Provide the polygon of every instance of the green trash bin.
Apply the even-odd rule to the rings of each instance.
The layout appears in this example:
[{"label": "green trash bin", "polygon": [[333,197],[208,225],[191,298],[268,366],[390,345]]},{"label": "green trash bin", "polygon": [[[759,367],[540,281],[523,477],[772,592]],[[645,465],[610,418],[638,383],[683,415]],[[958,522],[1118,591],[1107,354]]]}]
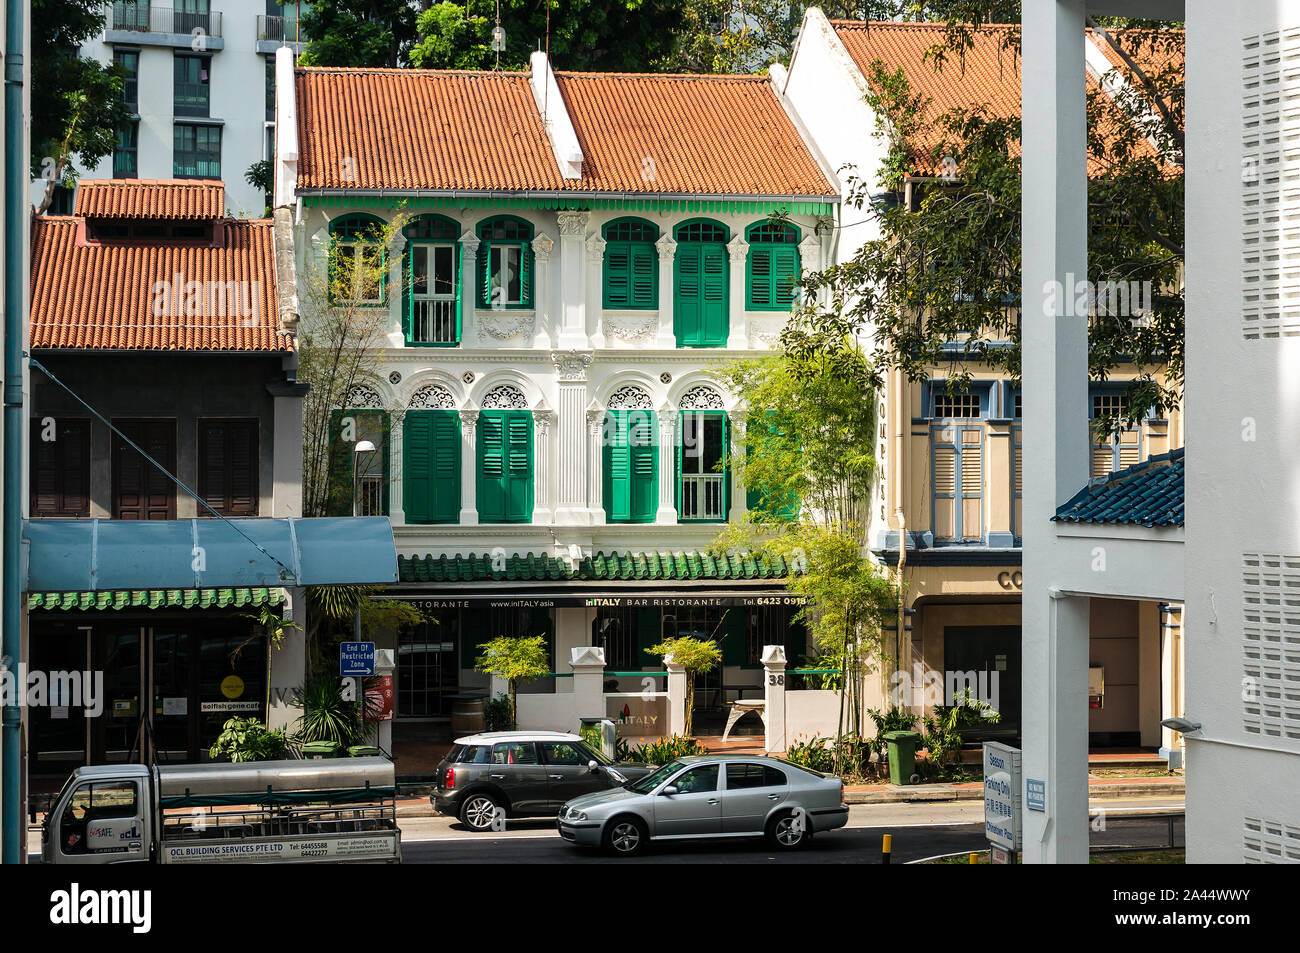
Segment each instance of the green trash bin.
[{"label": "green trash bin", "polygon": [[891,731],[883,736],[887,743],[891,784],[904,785],[909,783],[915,771],[915,752],[921,737],[919,733],[911,731]]},{"label": "green trash bin", "polygon": [[304,760],[330,759],[339,757],[339,743],[332,741],[318,741],[302,744],[302,756]]},{"label": "green trash bin", "polygon": [[348,756],[353,758],[382,756],[383,753],[380,748],[368,745],[354,745],[347,749]]}]

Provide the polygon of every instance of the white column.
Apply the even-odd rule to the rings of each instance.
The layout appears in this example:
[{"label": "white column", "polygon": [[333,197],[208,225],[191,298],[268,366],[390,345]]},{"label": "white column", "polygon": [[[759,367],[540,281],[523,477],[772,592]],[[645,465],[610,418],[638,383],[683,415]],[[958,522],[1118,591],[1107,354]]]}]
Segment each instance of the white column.
[{"label": "white column", "polygon": [[[554,241],[544,234],[540,234],[530,243],[534,253],[534,297],[535,313],[532,346],[536,348],[548,348],[553,346],[554,335],[553,318],[557,291],[552,282],[552,266],[551,255],[554,245]],[[563,283],[558,283],[559,294],[563,292]]]},{"label": "white column", "polygon": [[270,730],[291,729],[294,723],[303,713],[302,707],[294,702],[294,689],[302,684],[306,671],[306,639],[305,635],[306,591],[304,587],[285,587],[286,600],[281,609],[283,619],[297,623],[298,628],[286,628],[278,648],[271,651],[269,676],[270,694],[267,725]]},{"label": "white column", "polygon": [[676,507],[676,457],[677,429],[679,416],[677,409],[666,403],[658,412],[659,439],[658,470],[659,502],[655,523],[671,525],[679,522]]},{"label": "white column", "polygon": [[765,725],[765,750],[769,753],[784,755],[788,751],[785,674],[787,663],[784,647],[777,645],[763,646],[761,658],[764,672]]},{"label": "white column", "polygon": [[404,414],[400,413],[390,415],[391,427],[387,451],[390,460],[389,506],[388,514],[392,525],[405,525],[403,486],[403,469],[405,462],[402,454]]},{"label": "white column", "polygon": [[479,414],[478,410],[467,409],[459,411],[462,427],[461,483],[461,506],[459,521],[460,525],[475,525],[479,523],[476,500],[476,424]]},{"label": "white column", "polygon": [[1087,447],[1081,422],[1087,419],[1087,318],[1064,315],[1063,294],[1087,274],[1084,19],[1085,0],[1056,0],[1024,5],[1022,32],[1023,141],[1028,144],[1023,160],[1022,228],[1023,266],[1023,375],[1025,399],[1025,461],[1034,465],[1024,476],[1024,583],[1022,604],[1024,780],[1045,784],[1045,811],[1023,810],[1025,863],[1088,863],[1087,684],[1089,654],[1089,600],[1065,597],[1053,588],[1060,574],[1052,513],[1088,481]]},{"label": "white column", "polygon": [[686,730],[686,704],[685,700],[687,675],[684,666],[672,660],[672,656],[667,656],[664,661],[668,674],[667,679],[669,735],[684,735]]},{"label": "white column", "polygon": [[586,327],[587,297],[586,279],[588,267],[585,245],[587,224],[591,213],[584,211],[559,211],[557,217],[560,239],[558,271],[559,323],[558,334],[553,337],[559,348],[586,349],[589,345]]},{"label": "white column", "polygon": [[533,412],[535,430],[534,467],[534,502],[532,522],[537,525],[548,525],[552,520],[552,467],[550,457],[550,433],[555,414],[543,401]]},{"label": "white column", "polygon": [[591,525],[605,525],[606,517],[603,502],[603,467],[604,463],[603,444],[605,437],[605,411],[593,400],[588,406],[586,415],[588,436],[587,467],[587,501]]},{"label": "white column", "polygon": [[[746,488],[736,468],[731,466],[727,475],[730,482],[730,502],[728,519],[733,522],[742,521],[747,510]],[[742,455],[747,421],[747,415],[742,412],[729,413],[729,432],[730,436],[728,452],[732,461]]]},{"label": "white column", "polygon": [[671,349],[676,347],[673,304],[674,297],[674,264],[677,242],[666,232],[656,243],[659,259],[659,327],[657,344],[659,348]]},{"label": "white column", "polygon": [[587,369],[593,358],[589,352],[572,350],[552,353],[558,379],[558,400],[556,430],[557,485],[558,489],[554,519],[556,525],[586,525],[589,521],[586,499],[587,488],[586,477],[587,468],[586,451],[585,414],[587,402]]},{"label": "white column", "polygon": [[575,696],[574,701],[577,717],[602,718],[606,717],[603,682],[606,662],[604,649],[600,647],[583,646],[571,648],[572,689]]},{"label": "white column", "polygon": [[[802,240],[799,245],[801,269],[804,274],[822,270],[825,266],[822,259],[823,245],[821,241],[815,234],[810,232]],[[820,293],[821,300],[825,301],[829,290],[824,287]],[[795,302],[796,306],[802,303],[802,295],[800,294]]]},{"label": "white column", "polygon": [[728,349],[745,349],[747,345],[745,310],[746,301],[745,288],[745,275],[746,263],[749,247],[742,234],[736,234],[727,245],[729,258],[729,333],[727,343]]},{"label": "white column", "polygon": [[606,242],[599,234],[594,234],[586,240],[587,263],[586,300],[586,331],[590,338],[590,346],[594,348],[602,348],[607,345],[603,328],[603,267]]},{"label": "white column", "polygon": [[467,231],[459,238],[461,250],[462,264],[461,309],[462,316],[461,346],[473,346],[477,341],[475,329],[475,312],[477,305],[477,255],[481,242],[473,232]]}]

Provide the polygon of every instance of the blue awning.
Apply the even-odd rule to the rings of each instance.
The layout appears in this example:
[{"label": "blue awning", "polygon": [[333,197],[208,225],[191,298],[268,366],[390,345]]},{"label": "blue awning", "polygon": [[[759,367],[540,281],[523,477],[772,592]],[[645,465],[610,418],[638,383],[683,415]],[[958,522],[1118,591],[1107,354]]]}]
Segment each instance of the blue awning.
[{"label": "blue awning", "polygon": [[24,591],[101,591],[135,589],[178,589],[396,583],[397,563],[392,526],[386,517],[280,519],[263,518],[156,521],[112,520],[23,520]]}]

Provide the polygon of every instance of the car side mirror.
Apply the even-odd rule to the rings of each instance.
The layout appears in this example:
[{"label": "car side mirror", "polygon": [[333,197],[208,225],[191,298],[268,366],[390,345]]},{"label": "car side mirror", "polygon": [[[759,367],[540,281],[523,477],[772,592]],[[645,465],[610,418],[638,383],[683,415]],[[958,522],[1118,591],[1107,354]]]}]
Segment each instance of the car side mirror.
[{"label": "car side mirror", "polygon": [[679,788],[674,785],[668,785],[661,791],[661,795],[666,796],[671,796],[679,794]]},{"label": "car side mirror", "polygon": [[587,764],[588,770],[593,773],[599,769],[599,765],[597,761],[591,759]]}]

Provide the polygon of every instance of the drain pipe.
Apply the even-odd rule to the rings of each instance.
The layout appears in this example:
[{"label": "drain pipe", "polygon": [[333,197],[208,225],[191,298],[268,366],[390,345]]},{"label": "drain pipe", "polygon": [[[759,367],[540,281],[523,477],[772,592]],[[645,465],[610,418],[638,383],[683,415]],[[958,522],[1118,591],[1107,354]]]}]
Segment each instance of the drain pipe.
[{"label": "drain pipe", "polygon": [[[2,576],[0,619],[3,631],[0,658],[16,672],[21,655],[21,619],[20,554],[23,411],[23,344],[25,337],[25,296],[28,280],[24,270],[27,163],[24,130],[24,23],[28,0],[5,0],[4,95],[4,180],[3,209],[4,259],[3,470],[3,535],[0,551]],[[24,859],[26,831],[21,800],[21,714],[14,697],[4,704],[0,737],[2,768],[0,778],[0,822],[3,864],[18,864]]]}]

